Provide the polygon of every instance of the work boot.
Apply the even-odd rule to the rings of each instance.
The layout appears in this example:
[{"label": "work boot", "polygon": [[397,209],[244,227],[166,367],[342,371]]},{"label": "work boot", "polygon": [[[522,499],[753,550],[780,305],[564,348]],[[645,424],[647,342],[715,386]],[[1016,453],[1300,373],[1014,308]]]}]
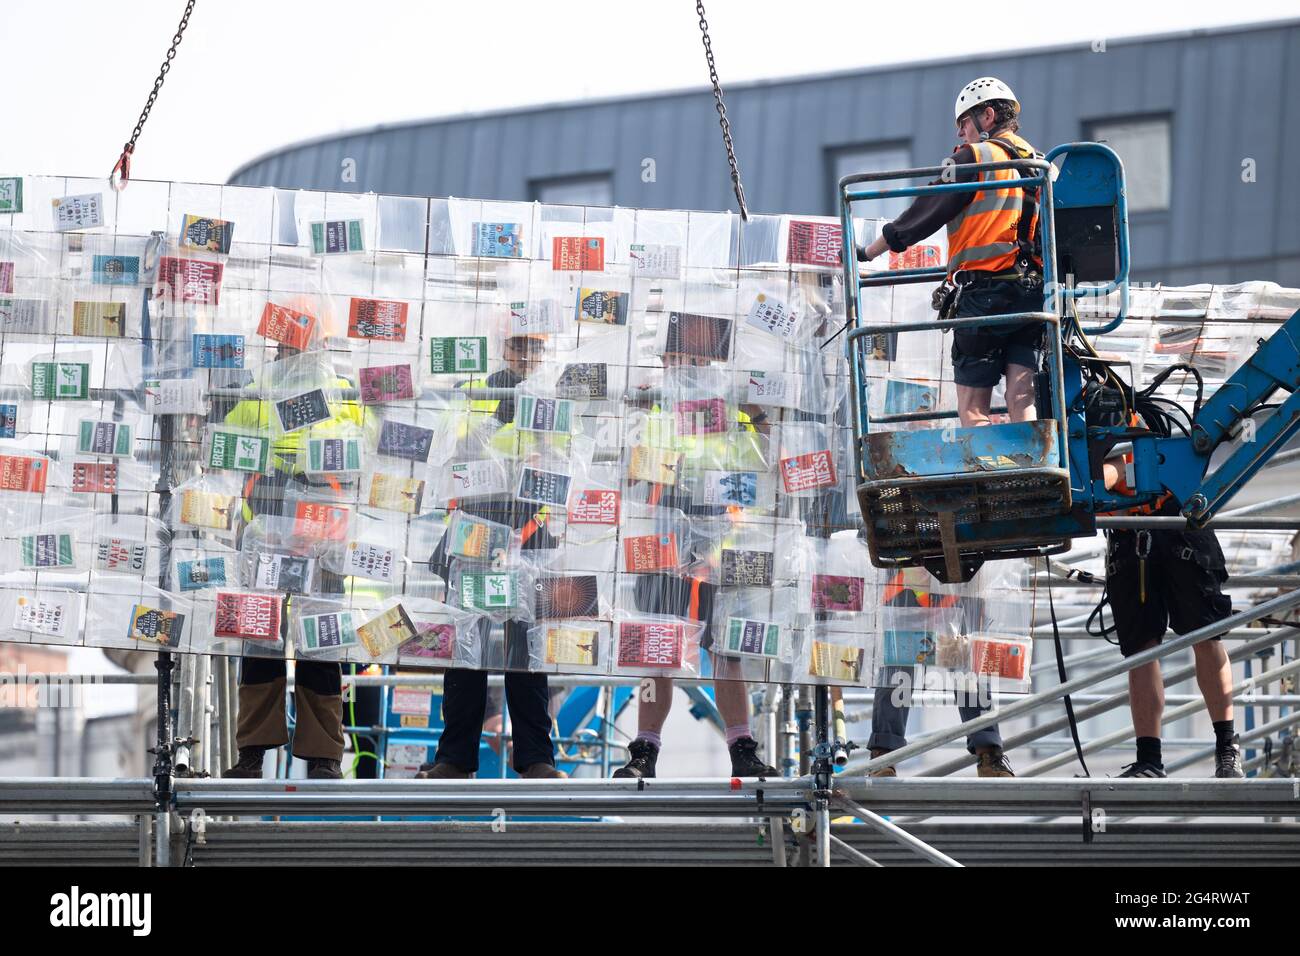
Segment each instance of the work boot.
[{"label": "work boot", "polygon": [[765,764],[756,756],[758,744],[752,737],[741,737],[728,747],[732,765],[731,773],[733,777],[747,778],[752,777],[778,777],[779,773],[776,768]]},{"label": "work boot", "polygon": [[[868,775],[873,778],[886,778],[897,777],[897,773],[896,766],[890,766],[880,767],[871,771]],[[880,750],[874,749],[870,752],[872,758],[880,757],[889,752],[888,750]]]},{"label": "work boot", "polygon": [[470,772],[464,771],[455,765],[445,761],[422,764],[416,775],[416,779],[469,779],[471,776]]},{"label": "work boot", "polygon": [[1215,760],[1215,778],[1245,778],[1239,743],[1239,736],[1234,735],[1232,743],[1216,749]]},{"label": "work boot", "polygon": [[326,758],[307,758],[308,769],[307,774],[308,779],[342,780],[340,761]]},{"label": "work boot", "polygon": [[222,777],[232,779],[260,779],[263,775],[264,754],[271,748],[256,746],[239,748],[238,759],[234,765],[223,771]]},{"label": "work boot", "polygon": [[977,773],[978,777],[999,778],[1011,778],[1015,776],[1010,764],[1001,747],[992,747],[988,751],[978,754]]},{"label": "work boot", "polygon": [[567,773],[557,769],[553,764],[545,762],[538,762],[531,765],[519,774],[521,778],[530,779],[562,779],[567,778]]},{"label": "work boot", "polygon": [[616,778],[654,778],[656,774],[656,764],[659,748],[648,741],[639,738],[634,740],[628,745],[629,759],[625,766],[614,771],[612,776]]},{"label": "work boot", "polygon": [[1125,766],[1118,777],[1125,778],[1165,778],[1168,777],[1161,764],[1156,764],[1146,760],[1139,760]]}]

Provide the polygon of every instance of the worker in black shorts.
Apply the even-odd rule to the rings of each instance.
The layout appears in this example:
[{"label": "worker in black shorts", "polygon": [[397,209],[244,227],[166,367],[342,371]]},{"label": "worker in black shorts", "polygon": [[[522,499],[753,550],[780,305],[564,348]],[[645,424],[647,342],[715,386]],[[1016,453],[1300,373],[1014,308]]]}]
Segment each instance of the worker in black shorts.
[{"label": "worker in black shorts", "polygon": [[[1115,530],[1108,532],[1106,591],[1122,655],[1128,657],[1160,644],[1168,626],[1181,636],[1232,615],[1232,604],[1221,588],[1228,578],[1224,555],[1214,532],[1207,530]],[[1244,778],[1239,745],[1234,730],[1231,666],[1219,637],[1193,644],[1196,679],[1213,723],[1215,738],[1215,777]],[[1161,722],[1165,692],[1158,660],[1128,671],[1130,705],[1136,738],[1137,760],[1122,771],[1121,777],[1165,777],[1161,753]],[[1119,482],[1119,469],[1109,462],[1103,468],[1108,489]],[[1178,505],[1170,497],[1156,511],[1163,515],[1179,515]]]}]

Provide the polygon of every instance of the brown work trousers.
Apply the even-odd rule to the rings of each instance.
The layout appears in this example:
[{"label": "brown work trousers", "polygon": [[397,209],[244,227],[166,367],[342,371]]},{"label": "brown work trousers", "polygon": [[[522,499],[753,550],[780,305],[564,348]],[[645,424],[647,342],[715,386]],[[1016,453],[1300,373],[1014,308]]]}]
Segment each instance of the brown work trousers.
[{"label": "brown work trousers", "polygon": [[[344,748],[341,687],[341,666],[335,662],[300,661],[296,662],[295,679],[296,722],[291,752],[295,758],[341,760]],[[277,747],[289,742],[286,700],[286,662],[282,659],[245,657],[241,661],[238,719],[236,737],[238,747]]]}]

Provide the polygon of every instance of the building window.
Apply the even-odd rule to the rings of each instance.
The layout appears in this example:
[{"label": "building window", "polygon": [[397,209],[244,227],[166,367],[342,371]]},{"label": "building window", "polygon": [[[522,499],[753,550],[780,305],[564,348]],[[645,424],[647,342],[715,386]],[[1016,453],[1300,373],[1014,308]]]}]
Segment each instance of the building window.
[{"label": "building window", "polygon": [[604,174],[563,177],[534,180],[529,184],[533,200],[546,204],[562,204],[586,206],[609,206],[613,204],[613,192],[611,174]]},{"label": "building window", "polygon": [[[840,178],[852,174],[903,169],[912,166],[910,145],[903,143],[839,147],[829,150],[830,188],[832,200],[831,215],[839,215],[839,201],[838,186]],[[873,219],[895,219],[912,201],[904,196],[884,200],[855,204],[855,215]],[[877,184],[877,188],[897,188],[911,184],[909,180],[894,180]],[[870,188],[869,184],[863,184],[857,188]]]},{"label": "building window", "polygon": [[1170,122],[1168,117],[1093,121],[1085,130],[1086,138],[1107,144],[1119,155],[1124,164],[1128,211],[1134,213],[1169,209],[1170,203],[1171,179]]}]

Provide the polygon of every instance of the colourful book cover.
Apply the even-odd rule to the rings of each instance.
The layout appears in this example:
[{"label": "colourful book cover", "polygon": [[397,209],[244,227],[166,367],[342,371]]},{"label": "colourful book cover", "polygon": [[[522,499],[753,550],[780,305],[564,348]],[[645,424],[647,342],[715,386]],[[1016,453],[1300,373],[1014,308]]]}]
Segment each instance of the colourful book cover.
[{"label": "colourful book cover", "polygon": [[136,285],[139,280],[140,259],[136,256],[95,255],[92,260],[92,280],[95,284],[108,285]]},{"label": "colourful book cover", "polygon": [[222,586],[233,582],[233,576],[230,572],[228,559],[224,556],[177,561],[177,583],[181,591],[190,591]]},{"label": "colourful book cover", "polygon": [[910,247],[901,253],[890,251],[888,262],[889,270],[907,270],[938,267],[944,264],[941,259],[941,251],[939,245],[919,244]]},{"label": "colourful book cover", "polygon": [[202,260],[165,256],[159,259],[157,293],[159,298],[186,303],[206,305],[218,305],[224,266],[220,263]]},{"label": "colourful book cover", "polygon": [[537,581],[536,590],[535,616],[540,619],[557,619],[594,617],[598,615],[598,583],[595,575],[565,575],[561,576],[544,576]]},{"label": "colourful book cover", "polygon": [[832,455],[829,450],[822,450],[780,460],[780,469],[785,490],[790,493],[819,488],[836,486],[837,480]]},{"label": "colourful book cover", "polygon": [[634,480],[641,480],[664,485],[676,485],[681,453],[667,449],[640,445],[636,445],[631,451],[628,469],[628,477]]},{"label": "colourful book cover", "polygon": [[166,647],[173,648],[180,646],[185,622],[185,615],[174,611],[152,608],[144,605],[136,604],[131,610],[128,634],[129,639],[144,641]]},{"label": "colourful book cover", "polygon": [[70,490],[75,493],[98,493],[115,494],[117,490],[118,473],[117,464],[110,462],[89,462],[77,461],[73,463]]},{"label": "colourful book cover", "polygon": [[576,363],[565,365],[556,382],[556,393],[559,398],[582,400],[605,399],[608,393],[607,376],[607,365],[603,363]]},{"label": "colourful book cover", "polygon": [[616,489],[583,489],[574,496],[567,509],[567,521],[574,524],[617,525],[619,521],[621,492]]},{"label": "colourful book cover", "polygon": [[455,645],[455,628],[453,624],[416,621],[417,636],[401,648],[401,656],[443,661],[453,660]]},{"label": "colourful book cover", "polygon": [[495,572],[474,571],[460,573],[460,584],[461,608],[489,612],[515,608],[519,597],[517,577],[513,572]]},{"label": "colourful book cover", "polygon": [[385,420],[381,426],[377,444],[377,453],[421,463],[427,463],[435,436],[434,430],[399,421]]},{"label": "colourful book cover", "polygon": [[397,569],[402,566],[402,553],[398,549],[365,542],[350,541],[344,552],[342,573],[346,576],[358,576],[388,582],[393,580]]},{"label": "colourful book cover", "polygon": [[580,237],[563,237],[555,236],[552,241],[552,267],[554,271],[604,271],[604,239],[599,237],[588,238]]},{"label": "colourful book cover", "polygon": [[814,640],[811,647],[809,671],[812,676],[828,679],[856,683],[860,681],[865,659],[865,652],[862,648],[822,641]]},{"label": "colourful book cover", "polygon": [[703,473],[703,500],[706,505],[750,507],[755,507],[758,502],[758,473],[748,471],[728,472],[708,470]]},{"label": "colourful book cover", "polygon": [[756,297],[746,316],[747,324],[787,341],[793,337],[797,329],[797,318],[793,310],[784,302],[770,295],[760,293]]},{"label": "colourful book cover", "polygon": [[51,200],[55,230],[61,232],[95,228],[103,225],[103,208],[102,193],[57,197]]},{"label": "colourful book cover", "polygon": [[508,527],[491,522],[482,521],[461,513],[449,532],[448,551],[453,556],[475,559],[490,560],[496,555],[509,550],[511,534]]},{"label": "colourful book cover", "polygon": [[728,427],[727,405],[722,398],[706,398],[677,401],[674,407],[678,435],[718,434],[726,432]]},{"label": "colourful book cover", "polygon": [[371,657],[378,657],[416,637],[418,632],[404,608],[398,604],[372,619],[356,627],[357,635]]},{"label": "colourful book cover", "polygon": [[627,324],[629,310],[628,306],[629,294],[624,292],[582,288],[578,293],[574,316],[577,321],[622,326]]},{"label": "colourful book cover", "polygon": [[724,548],[721,552],[720,561],[720,581],[724,587],[771,587],[773,581],[774,563],[774,552],[758,550],[745,550]]},{"label": "colourful book cover", "polygon": [[187,248],[207,251],[220,254],[226,254],[230,252],[233,236],[234,223],[220,219],[184,214],[182,224],[180,245]]},{"label": "colourful book cover", "polygon": [[356,437],[319,437],[308,439],[306,471],[314,473],[356,473],[361,470],[362,450],[361,440]]},{"label": "colourful book cover", "polygon": [[15,262],[0,261],[0,294],[5,295],[9,295],[13,293],[14,289],[14,282]]},{"label": "colourful book cover", "polygon": [[780,627],[776,623],[731,617],[727,619],[726,629],[725,648],[728,655],[774,659],[780,656]]},{"label": "colourful book cover", "polygon": [[313,254],[318,255],[344,254],[364,251],[364,221],[359,219],[345,220],[319,221],[310,223],[310,232]]},{"label": "colourful book cover", "polygon": [[279,591],[283,593],[303,595],[310,593],[315,570],[315,559],[302,555],[272,552],[258,552],[254,586],[261,589]]},{"label": "colourful book cover", "polygon": [[931,632],[919,630],[885,629],[882,636],[882,666],[933,666],[935,662],[936,640]]},{"label": "colourful book cover", "polygon": [[363,367],[359,371],[360,397],[362,404],[378,404],[386,402],[413,399],[415,395],[412,371],[410,364]]},{"label": "colourful book cover", "polygon": [[132,426],[126,423],[109,421],[79,420],[77,453],[123,457],[128,457],[132,455],[134,435]]},{"label": "colourful book cover", "polygon": [[516,404],[515,426],[522,430],[545,432],[570,432],[574,422],[574,406],[572,400],[562,399],[536,398],[532,396],[522,396]]},{"label": "colourful book cover", "polygon": [[121,337],[125,336],[126,316],[126,303],[113,302],[76,301],[73,306],[73,335],[92,337]]},{"label": "colourful book cover", "polygon": [[431,372],[434,374],[487,372],[487,340],[485,336],[480,337],[434,337],[430,341]]},{"label": "colourful book cover", "polygon": [[23,179],[19,177],[0,177],[0,214],[14,214],[23,212]]},{"label": "colourful book cover", "polygon": [[237,334],[221,334],[193,333],[191,337],[191,366],[197,368],[243,369],[245,361],[245,336]]},{"label": "colourful book cover", "polygon": [[640,622],[624,621],[619,626],[617,665],[621,667],[653,667],[671,669],[682,668],[685,658],[685,627],[677,622]]},{"label": "colourful book cover", "polygon": [[86,400],[89,396],[90,367],[88,363],[50,362],[33,362],[31,366],[31,387],[34,399],[61,400]]},{"label": "colourful book cover", "polygon": [[419,513],[425,486],[424,480],[382,473],[377,473],[372,476],[368,498],[369,506],[411,515]]},{"label": "colourful book cover", "polygon": [[283,432],[290,432],[305,428],[317,423],[329,420],[332,416],[328,400],[322,389],[315,389],[305,393],[276,401],[274,404]]},{"label": "colourful book cover", "polygon": [[280,637],[281,601],[280,596],[220,591],[216,594],[215,606],[214,637],[260,641],[278,641]]},{"label": "colourful book cover", "polygon": [[270,438],[241,433],[216,430],[211,435],[208,457],[206,463],[207,467],[258,473],[267,472],[271,446]]},{"label": "colourful book cover", "polygon": [[669,312],[664,354],[681,355],[713,361],[726,361],[730,354],[732,319],[682,312]]},{"label": "colourful book cover", "polygon": [[236,500],[233,496],[188,489],[181,494],[180,523],[229,531],[236,508]]},{"label": "colourful book cover", "polygon": [[19,554],[22,567],[30,569],[71,567],[75,565],[74,554],[74,541],[72,535],[59,533],[39,533],[21,536],[19,540]]},{"label": "colourful book cover", "polygon": [[39,599],[23,594],[16,599],[13,626],[16,630],[39,634],[56,635],[64,635],[69,629],[69,622],[72,618],[72,608],[71,601],[54,598],[43,598]]},{"label": "colourful book cover", "polygon": [[678,564],[678,553],[676,533],[629,536],[623,539],[625,563],[626,570],[633,573],[650,572],[674,569]]},{"label": "colourful book cover", "polygon": [[814,612],[861,612],[864,608],[864,579],[859,577],[836,575],[813,574],[812,579],[812,604]]},{"label": "colourful book cover", "polygon": [[596,628],[585,628],[570,626],[552,626],[545,629],[545,647],[544,662],[549,665],[595,666],[598,662],[599,632]]},{"label": "colourful book cover", "polygon": [[44,493],[48,474],[48,464],[47,459],[17,455],[0,454],[0,490]]},{"label": "colourful book cover", "polygon": [[96,537],[94,544],[94,565],[96,570],[141,575],[146,569],[148,546],[144,540],[132,538],[100,535]]},{"label": "colourful book cover", "polygon": [[0,403],[0,439],[7,438],[16,438],[18,433],[18,410],[19,406],[15,403]]},{"label": "colourful book cover", "polygon": [[301,618],[299,627],[301,648],[308,652],[355,646],[359,643],[351,611],[342,611],[313,615],[306,615]]},{"label": "colourful book cover", "polygon": [[522,501],[553,505],[564,505],[567,501],[572,477],[566,474],[547,471],[525,466],[521,471],[520,479],[515,497]]},{"label": "colourful book cover", "polygon": [[406,340],[409,309],[409,303],[401,301],[353,297],[350,301],[348,329],[347,335],[351,338],[383,341],[402,342]]},{"label": "colourful book cover", "polygon": [[346,506],[307,501],[298,501],[295,507],[294,520],[294,534],[302,539],[313,540],[320,539],[341,541],[346,540],[351,511]]},{"label": "colourful book cover", "polygon": [[295,310],[268,301],[264,308],[256,331],[259,335],[301,351],[307,348],[317,322],[316,317],[308,313]]},{"label": "colourful book cover", "polygon": [[522,229],[519,223],[474,222],[473,227],[473,248],[472,255],[483,257],[506,258],[521,258],[523,254],[522,243]]},{"label": "colourful book cover", "polygon": [[840,224],[797,220],[791,220],[789,224],[787,250],[787,261],[792,264],[837,267],[842,266],[842,230]]},{"label": "colourful book cover", "polygon": [[991,637],[972,637],[970,642],[971,658],[971,671],[977,674],[991,675],[1010,680],[1022,681],[1028,678],[1028,645],[1025,641],[1002,639]]}]

